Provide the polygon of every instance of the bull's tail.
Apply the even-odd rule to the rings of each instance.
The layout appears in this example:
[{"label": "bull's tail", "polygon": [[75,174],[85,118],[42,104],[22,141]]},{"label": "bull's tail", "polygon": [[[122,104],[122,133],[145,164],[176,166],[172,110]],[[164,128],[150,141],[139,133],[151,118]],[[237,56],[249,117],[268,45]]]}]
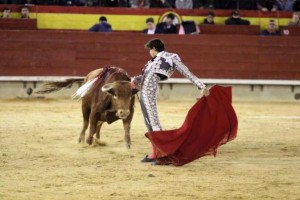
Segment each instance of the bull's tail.
[{"label": "bull's tail", "polygon": [[78,89],[75,94],[72,95],[72,97],[73,99],[78,98],[80,99],[81,98],[88,92],[93,85],[99,78],[97,77],[93,79],[88,81],[83,85],[79,88]]},{"label": "bull's tail", "polygon": [[83,78],[72,78],[70,79],[66,79],[65,81],[61,82],[58,81],[54,82],[48,82],[44,84],[43,89],[40,90],[35,93],[41,94],[45,94],[55,92],[60,90],[66,87],[71,87],[73,83],[80,82],[81,82],[85,79]]}]

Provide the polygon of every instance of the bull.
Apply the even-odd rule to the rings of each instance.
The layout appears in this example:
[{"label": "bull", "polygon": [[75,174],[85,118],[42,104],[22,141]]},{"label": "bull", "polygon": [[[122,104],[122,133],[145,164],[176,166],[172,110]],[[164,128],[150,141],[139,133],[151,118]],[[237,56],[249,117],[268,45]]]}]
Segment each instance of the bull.
[{"label": "bull", "polygon": [[81,91],[82,99],[82,104],[83,126],[78,141],[80,143],[84,143],[85,139],[85,133],[89,125],[89,134],[85,142],[90,145],[94,142],[96,144],[100,144],[100,130],[104,122],[110,124],[120,119],[123,121],[123,125],[125,132],[124,140],[127,148],[130,148],[131,144],[130,130],[132,118],[133,118],[134,110],[135,95],[138,91],[137,89],[133,88],[130,82],[131,78],[126,72],[126,71],[120,68],[107,66],[107,67],[92,71],[83,79],[73,78],[75,79],[68,79],[63,82],[53,82],[47,83],[45,88],[37,93],[43,94],[48,93],[62,89],[62,88],[71,86],[75,82],[83,81],[84,85],[82,87],[89,85],[88,90],[86,87],[82,93]]}]

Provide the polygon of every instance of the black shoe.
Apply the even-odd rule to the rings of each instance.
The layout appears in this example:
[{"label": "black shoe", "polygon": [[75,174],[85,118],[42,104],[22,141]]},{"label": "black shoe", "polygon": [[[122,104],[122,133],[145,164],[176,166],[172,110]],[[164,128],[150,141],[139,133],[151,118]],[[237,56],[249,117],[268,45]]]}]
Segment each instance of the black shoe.
[{"label": "black shoe", "polygon": [[173,163],[166,163],[162,164],[156,160],[157,161],[155,161],[150,164],[154,166],[159,165],[171,165]]},{"label": "black shoe", "polygon": [[155,161],[150,164],[153,166],[159,165],[157,161]]},{"label": "black shoe", "polygon": [[148,155],[147,155],[140,161],[144,163],[147,162],[154,162],[157,160],[154,158],[148,158]]}]

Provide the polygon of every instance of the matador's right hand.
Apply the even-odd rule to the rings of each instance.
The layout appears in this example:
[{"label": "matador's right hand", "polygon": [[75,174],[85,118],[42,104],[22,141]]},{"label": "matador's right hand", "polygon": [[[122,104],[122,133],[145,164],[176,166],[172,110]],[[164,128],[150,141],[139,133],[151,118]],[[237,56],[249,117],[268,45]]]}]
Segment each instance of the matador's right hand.
[{"label": "matador's right hand", "polygon": [[209,96],[210,92],[209,89],[207,89],[206,87],[201,90],[202,95],[206,96],[205,97]]}]

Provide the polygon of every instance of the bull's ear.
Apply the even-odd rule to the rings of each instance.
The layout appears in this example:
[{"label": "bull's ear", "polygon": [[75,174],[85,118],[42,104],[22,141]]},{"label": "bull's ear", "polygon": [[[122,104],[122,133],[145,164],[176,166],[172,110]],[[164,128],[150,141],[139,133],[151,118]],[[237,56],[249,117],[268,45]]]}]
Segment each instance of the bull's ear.
[{"label": "bull's ear", "polygon": [[132,95],[134,95],[138,93],[139,91],[139,90],[135,88],[133,89],[132,90]]},{"label": "bull's ear", "polygon": [[114,95],[114,87],[112,86],[115,86],[111,83],[106,83],[108,84],[103,85],[101,89],[103,92],[107,92],[113,95]]}]

